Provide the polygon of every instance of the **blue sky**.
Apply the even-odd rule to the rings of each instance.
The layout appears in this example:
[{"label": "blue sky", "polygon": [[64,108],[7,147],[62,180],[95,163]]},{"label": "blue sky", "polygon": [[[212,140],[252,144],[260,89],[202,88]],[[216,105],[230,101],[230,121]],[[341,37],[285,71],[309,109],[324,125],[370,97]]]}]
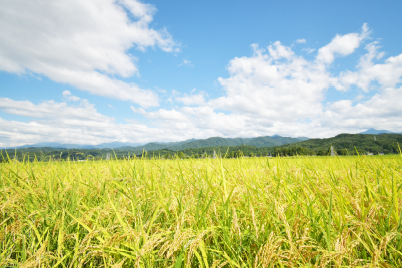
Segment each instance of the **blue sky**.
[{"label": "blue sky", "polygon": [[402,108],[398,100],[402,99],[402,56],[400,27],[402,19],[399,13],[402,5],[400,1],[183,1],[94,0],[90,1],[17,1],[8,1],[0,7],[0,115],[0,146],[5,147],[46,141],[72,143],[95,144],[114,141],[132,142],[171,141],[217,136],[226,137],[252,137],[278,134],[285,136],[330,137],[340,133],[356,133],[372,128],[402,132]]}]

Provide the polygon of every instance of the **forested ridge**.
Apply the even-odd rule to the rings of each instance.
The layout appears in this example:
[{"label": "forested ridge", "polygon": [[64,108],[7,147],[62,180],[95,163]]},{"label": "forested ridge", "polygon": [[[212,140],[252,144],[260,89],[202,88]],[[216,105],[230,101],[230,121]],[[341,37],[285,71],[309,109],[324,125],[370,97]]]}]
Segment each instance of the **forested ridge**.
[{"label": "forested ridge", "polygon": [[299,147],[309,149],[319,155],[327,155],[330,147],[333,146],[338,155],[357,154],[357,152],[362,153],[367,153],[369,152],[375,154],[381,153],[388,154],[399,152],[399,145],[402,144],[402,134],[382,134],[378,135],[358,134],[340,134],[332,138],[322,139],[310,139],[302,142],[298,142],[291,145],[283,145],[275,148],[277,153],[284,152],[290,148]]},{"label": "forested ridge", "polygon": [[312,139],[285,145],[269,147],[258,147],[250,145],[230,146],[213,146],[198,148],[188,148],[176,151],[171,149],[144,150],[104,149],[57,149],[45,147],[43,148],[28,148],[13,150],[1,150],[0,161],[4,162],[13,159],[17,159],[18,161],[27,160],[32,161],[36,159],[39,161],[46,161],[50,159],[57,160],[69,160],[105,159],[108,153],[110,157],[119,159],[131,157],[156,158],[172,159],[177,158],[199,158],[212,157],[215,150],[217,156],[229,158],[244,156],[252,157],[255,156],[274,156],[315,155],[322,156],[329,155],[331,146],[333,146],[337,155],[351,155],[371,153],[376,154],[382,153],[387,154],[399,153],[399,145],[402,144],[402,134],[384,134],[378,135],[356,134],[341,134],[332,138],[320,139]]}]

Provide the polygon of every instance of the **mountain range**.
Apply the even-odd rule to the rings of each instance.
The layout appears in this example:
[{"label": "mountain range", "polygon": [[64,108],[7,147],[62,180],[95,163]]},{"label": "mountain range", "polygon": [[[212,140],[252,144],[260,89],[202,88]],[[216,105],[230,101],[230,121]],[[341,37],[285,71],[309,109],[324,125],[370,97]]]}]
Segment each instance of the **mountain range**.
[{"label": "mountain range", "polygon": [[268,136],[252,138],[228,138],[214,137],[206,139],[194,140],[189,140],[181,142],[163,143],[149,143],[142,146],[133,147],[129,146],[124,147],[116,148],[116,150],[129,150],[135,151],[144,150],[149,151],[163,149],[167,149],[171,150],[176,151],[182,150],[190,148],[202,148],[206,147],[227,146],[232,146],[249,145],[257,147],[267,147],[278,146],[307,140],[310,138],[302,137],[294,138],[288,137],[284,137],[277,135],[272,136]]},{"label": "mountain range", "polygon": [[[115,157],[119,159],[136,156],[141,157],[147,156],[154,157],[170,158],[181,153],[190,157],[200,157],[205,154],[212,155],[214,151],[218,153],[224,153],[231,157],[235,157],[240,153],[245,156],[288,155],[300,154],[307,155],[328,155],[330,147],[334,147],[338,155],[353,154],[369,152],[374,153],[394,154],[400,152],[400,144],[402,144],[402,134],[394,133],[386,133],[382,134],[340,134],[332,138],[314,139],[310,139],[302,137],[297,138],[283,137],[277,135],[269,137],[243,138],[238,138],[228,139],[216,137],[200,140],[193,139],[181,142],[163,143],[150,143],[139,146],[125,146],[112,149],[108,148],[94,149],[80,149],[68,150],[59,148],[45,147],[27,147],[16,150],[17,148],[2,150],[0,156],[0,162],[8,161],[7,158],[24,159],[28,161],[46,161],[50,159],[66,159],[84,160],[89,157],[92,159],[105,159],[107,154],[111,154]],[[112,145],[120,145],[117,143],[112,143]],[[48,143],[38,145],[50,145]],[[102,147],[105,145],[96,145]],[[146,150],[146,154],[142,153]]]},{"label": "mountain range", "polygon": [[[16,149],[31,148],[43,148],[45,147],[57,149],[109,149],[129,151],[140,151],[144,150],[149,151],[153,150],[166,149],[177,151],[189,148],[198,148],[220,146],[232,146],[249,145],[257,147],[267,147],[278,146],[307,140],[310,138],[302,137],[294,138],[288,137],[284,137],[277,135],[269,136],[250,138],[228,138],[214,137],[206,139],[190,139],[185,141],[164,143],[153,142],[145,144],[141,144],[117,142],[105,143],[97,145],[84,145],[72,144],[50,143],[40,143],[16,147]],[[11,150],[15,148],[7,148]]]},{"label": "mountain range", "polygon": [[[309,140],[309,138],[303,137],[292,138],[290,137],[284,137],[277,135],[271,136],[264,136],[252,138],[228,138],[214,137],[206,139],[193,139],[177,142],[170,142],[166,143],[160,142],[153,142],[145,144],[138,143],[120,142],[116,141],[108,143],[104,143],[96,145],[80,144],[68,144],[49,142],[26,145],[16,147],[2,148],[5,149],[41,148],[68,149],[107,149],[131,151],[140,151],[144,150],[149,151],[163,149],[167,149],[177,151],[192,148],[197,148],[221,146],[233,146],[248,145],[258,147],[271,147],[294,143],[302,141]],[[371,128],[366,131],[357,134],[369,134],[373,135],[388,134],[402,134],[402,133],[397,133],[386,130],[378,130]]]},{"label": "mountain range", "polygon": [[[74,144],[66,144],[51,142],[38,143],[30,145],[26,145],[15,147],[10,147],[6,149],[13,149],[34,148],[32,147],[38,148],[42,148],[47,147],[57,149],[103,149],[108,148],[112,149],[125,146],[138,146],[142,144],[140,143],[127,143],[115,141],[116,142],[104,143],[96,145]],[[7,148],[2,148],[5,149]]]}]

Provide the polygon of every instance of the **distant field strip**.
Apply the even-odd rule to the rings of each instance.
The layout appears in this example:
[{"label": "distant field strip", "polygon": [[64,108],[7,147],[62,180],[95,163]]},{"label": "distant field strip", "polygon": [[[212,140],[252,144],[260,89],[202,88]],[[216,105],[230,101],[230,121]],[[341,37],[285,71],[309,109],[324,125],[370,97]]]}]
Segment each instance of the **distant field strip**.
[{"label": "distant field strip", "polygon": [[393,156],[305,157],[171,160],[143,160],[139,159],[77,162],[22,162],[12,161],[0,165],[0,267],[203,267],[207,268],[228,267],[351,267],[355,266],[378,267],[402,267],[402,212],[402,155]]}]

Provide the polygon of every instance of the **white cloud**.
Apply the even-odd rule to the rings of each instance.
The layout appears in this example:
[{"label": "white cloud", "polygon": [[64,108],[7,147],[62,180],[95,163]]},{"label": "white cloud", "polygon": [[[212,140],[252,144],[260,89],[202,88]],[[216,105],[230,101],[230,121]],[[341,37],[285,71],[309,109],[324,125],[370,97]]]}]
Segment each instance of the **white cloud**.
[{"label": "white cloud", "polygon": [[399,88],[386,88],[381,93],[373,95],[373,97],[366,101],[353,105],[351,100],[346,100],[338,101],[328,106],[323,116],[320,120],[323,126],[329,126],[338,128],[341,127],[349,127],[365,129],[374,127],[378,129],[388,129],[392,130],[395,129],[400,131],[402,128],[402,107],[399,102],[402,98],[402,87]]},{"label": "white cloud", "polygon": [[323,47],[318,50],[317,61],[322,63],[329,64],[333,62],[336,55],[345,56],[350,54],[354,52],[360,45],[361,41],[367,38],[370,32],[366,23],[365,25],[364,23],[361,34],[356,33],[352,33],[341,36],[342,35],[336,35],[331,42],[327,45]]},{"label": "white cloud", "polygon": [[[120,141],[144,143],[154,141],[174,141],[181,140],[185,137],[205,138],[219,134],[219,132],[207,130],[180,128],[180,125],[183,118],[180,114],[173,111],[169,111],[164,116],[161,110],[150,116],[157,120],[160,114],[166,118],[174,119],[176,123],[173,127],[157,128],[152,128],[146,125],[138,123],[136,120],[128,119],[126,124],[117,124],[113,118],[100,114],[95,108],[93,104],[83,101],[77,105],[69,105],[64,102],[47,101],[37,104],[27,101],[17,101],[5,98],[0,98],[0,110],[7,113],[31,118],[30,122],[21,122],[0,118],[0,147],[8,147],[41,142],[59,142],[79,144],[96,144],[118,140]],[[132,107],[134,112],[145,113],[145,109]]]},{"label": "white cloud", "polygon": [[62,93],[64,99],[72,101],[79,101],[80,99],[80,98],[73,95],[72,95],[70,91],[66,90]]},{"label": "white cloud", "polygon": [[[402,88],[395,88],[402,75],[401,63],[402,55],[386,59],[384,64],[372,64],[372,60],[380,58],[373,51],[372,44],[367,45],[368,54],[363,56],[355,72],[345,72],[335,77],[329,70],[336,56],[346,56],[354,52],[369,35],[368,25],[364,25],[361,34],[353,33],[342,36],[338,35],[327,45],[320,49],[316,58],[309,61],[297,55],[288,47],[276,42],[264,49],[255,44],[251,45],[254,52],[251,57],[237,57],[231,60],[228,65],[229,77],[217,79],[225,91],[223,96],[207,101],[198,95],[188,95],[176,97],[176,100],[188,106],[169,111],[164,109],[151,112],[143,110],[141,114],[151,120],[155,120],[158,127],[217,131],[225,137],[272,135],[276,133],[284,135],[318,137],[327,137],[344,132],[355,133],[365,128],[382,126],[387,129],[401,132],[402,124],[394,124],[395,120],[402,123],[402,113],[396,103],[402,96]],[[354,105],[352,100],[346,100],[324,105],[326,91],[333,86],[340,90],[345,90],[346,85],[362,83],[367,80],[367,87],[374,78],[378,81],[382,90],[372,98],[366,98],[362,95],[354,100],[360,102],[363,98],[367,101]],[[187,107],[191,105],[199,107]],[[200,101],[196,102],[198,96]]]},{"label": "white cloud", "polygon": [[[302,118],[310,117],[320,115],[322,108],[321,102],[323,98],[322,93],[330,84],[328,80],[329,76],[325,69],[317,68],[315,64],[295,55],[293,51],[288,47],[282,46],[279,42],[275,42],[273,46],[268,47],[268,55],[254,47],[255,54],[251,57],[236,58],[230,61],[228,68],[230,74],[230,78],[219,78],[218,80],[224,88],[226,95],[210,101],[209,104],[216,109],[222,109],[242,114],[269,119],[271,123],[275,121],[288,122],[296,121]],[[286,108],[286,112],[282,111]]]},{"label": "white cloud", "polygon": [[[277,41],[272,45],[268,46],[268,50],[270,55],[273,60],[281,59],[282,58],[286,59],[290,59],[294,54],[290,47],[283,46],[279,41]],[[256,54],[260,54],[264,51],[258,49],[258,45],[254,44],[252,46]]]},{"label": "white cloud", "polygon": [[366,97],[362,94],[360,94],[354,99],[357,101],[359,101],[363,99],[364,98]]},{"label": "white cloud", "polygon": [[[149,27],[156,10],[154,6],[142,3],[136,0],[93,0],[83,1],[75,0],[41,1],[37,0],[29,1],[16,0],[3,2],[0,11],[0,63],[0,70],[20,74],[31,72],[44,75],[57,82],[67,83],[95,95],[132,101],[144,107],[158,106],[158,97],[152,91],[141,89],[136,84],[129,84],[120,80],[115,76],[128,77],[139,72],[134,63],[135,57],[126,53],[132,46],[143,52],[147,47],[153,47],[157,46],[163,50],[169,52],[177,50],[175,42],[165,29],[155,30]],[[129,16],[134,17],[135,21],[130,21]]]},{"label": "white cloud", "polygon": [[297,39],[296,42],[297,44],[306,43],[306,39]]},{"label": "white cloud", "polygon": [[[45,102],[36,105],[29,102],[19,102],[8,99],[0,99],[0,109],[5,112],[34,118],[28,123],[17,122],[1,119],[0,144],[7,145],[7,140],[19,145],[29,140],[40,141],[54,139],[84,143],[96,143],[112,141],[117,139],[138,142],[185,140],[189,138],[205,138],[213,136],[232,137],[248,137],[278,134],[290,136],[329,137],[341,133],[356,133],[371,127],[398,132],[402,131],[402,106],[398,104],[402,96],[401,78],[402,74],[402,54],[383,59],[385,53],[379,52],[378,42],[373,42],[366,45],[367,53],[361,57],[355,69],[335,75],[331,73],[331,66],[336,56],[340,57],[349,55],[359,47],[370,31],[365,25],[361,34],[353,33],[342,36],[338,35],[327,45],[320,49],[315,59],[307,60],[278,41],[264,49],[252,44],[253,54],[247,57],[237,57],[231,60],[227,66],[229,77],[217,79],[225,93],[220,97],[206,99],[206,93],[192,91],[188,94],[182,94],[173,89],[168,97],[174,108],[154,109],[130,107],[137,116],[143,116],[149,123],[145,125],[133,120],[127,119],[128,124],[116,124],[112,118],[99,114],[93,106],[86,101],[81,101],[78,105],[72,106],[65,103]],[[346,99],[326,104],[326,91],[332,87],[341,90],[352,90],[359,96],[352,100]],[[362,90],[372,93],[363,95]],[[185,104],[179,108],[178,103]]]},{"label": "white cloud", "polygon": [[183,59],[183,62],[178,65],[181,66],[194,67],[193,63],[189,60],[185,59]]},{"label": "white cloud", "polygon": [[399,83],[401,83],[402,69],[402,54],[386,59],[384,63],[378,63],[376,64],[372,61],[380,59],[384,56],[384,52],[378,52],[378,42],[372,42],[366,46],[368,53],[360,58],[360,62],[358,65],[358,70],[354,72],[345,72],[340,75],[338,87],[339,90],[348,90],[350,85],[354,84],[367,93],[370,89],[370,85],[373,81],[377,81],[382,87],[395,87]]},{"label": "white cloud", "polygon": [[185,105],[189,106],[196,105],[200,106],[205,104],[205,93],[203,92],[198,93],[200,94],[193,94],[189,95],[185,94],[184,96],[180,97],[176,97],[175,100],[184,104]]},{"label": "white cloud", "polygon": [[242,129],[245,125],[251,125],[251,122],[246,122],[247,118],[246,116],[238,115],[240,116],[227,115],[223,113],[216,113],[213,108],[203,106],[205,107],[183,107],[179,109],[174,109],[170,110],[162,109],[152,112],[146,112],[144,109],[131,107],[134,112],[142,115],[148,119],[156,122],[159,129],[169,129],[173,131],[179,130],[203,133],[215,133],[216,136],[231,136]]},{"label": "white cloud", "polygon": [[302,49],[302,51],[306,51],[309,55],[310,54],[316,50],[317,49],[309,48],[304,48],[306,49]]},{"label": "white cloud", "polygon": [[54,121],[61,121],[59,122],[68,124],[76,121],[87,120],[94,122],[114,121],[114,119],[102,115],[96,112],[93,104],[91,104],[86,100],[81,101],[78,105],[70,106],[65,102],[59,103],[51,100],[49,101],[45,101],[37,105],[36,105],[29,101],[16,101],[6,98],[0,98],[0,110],[1,110],[7,113],[26,117],[42,119]]}]

